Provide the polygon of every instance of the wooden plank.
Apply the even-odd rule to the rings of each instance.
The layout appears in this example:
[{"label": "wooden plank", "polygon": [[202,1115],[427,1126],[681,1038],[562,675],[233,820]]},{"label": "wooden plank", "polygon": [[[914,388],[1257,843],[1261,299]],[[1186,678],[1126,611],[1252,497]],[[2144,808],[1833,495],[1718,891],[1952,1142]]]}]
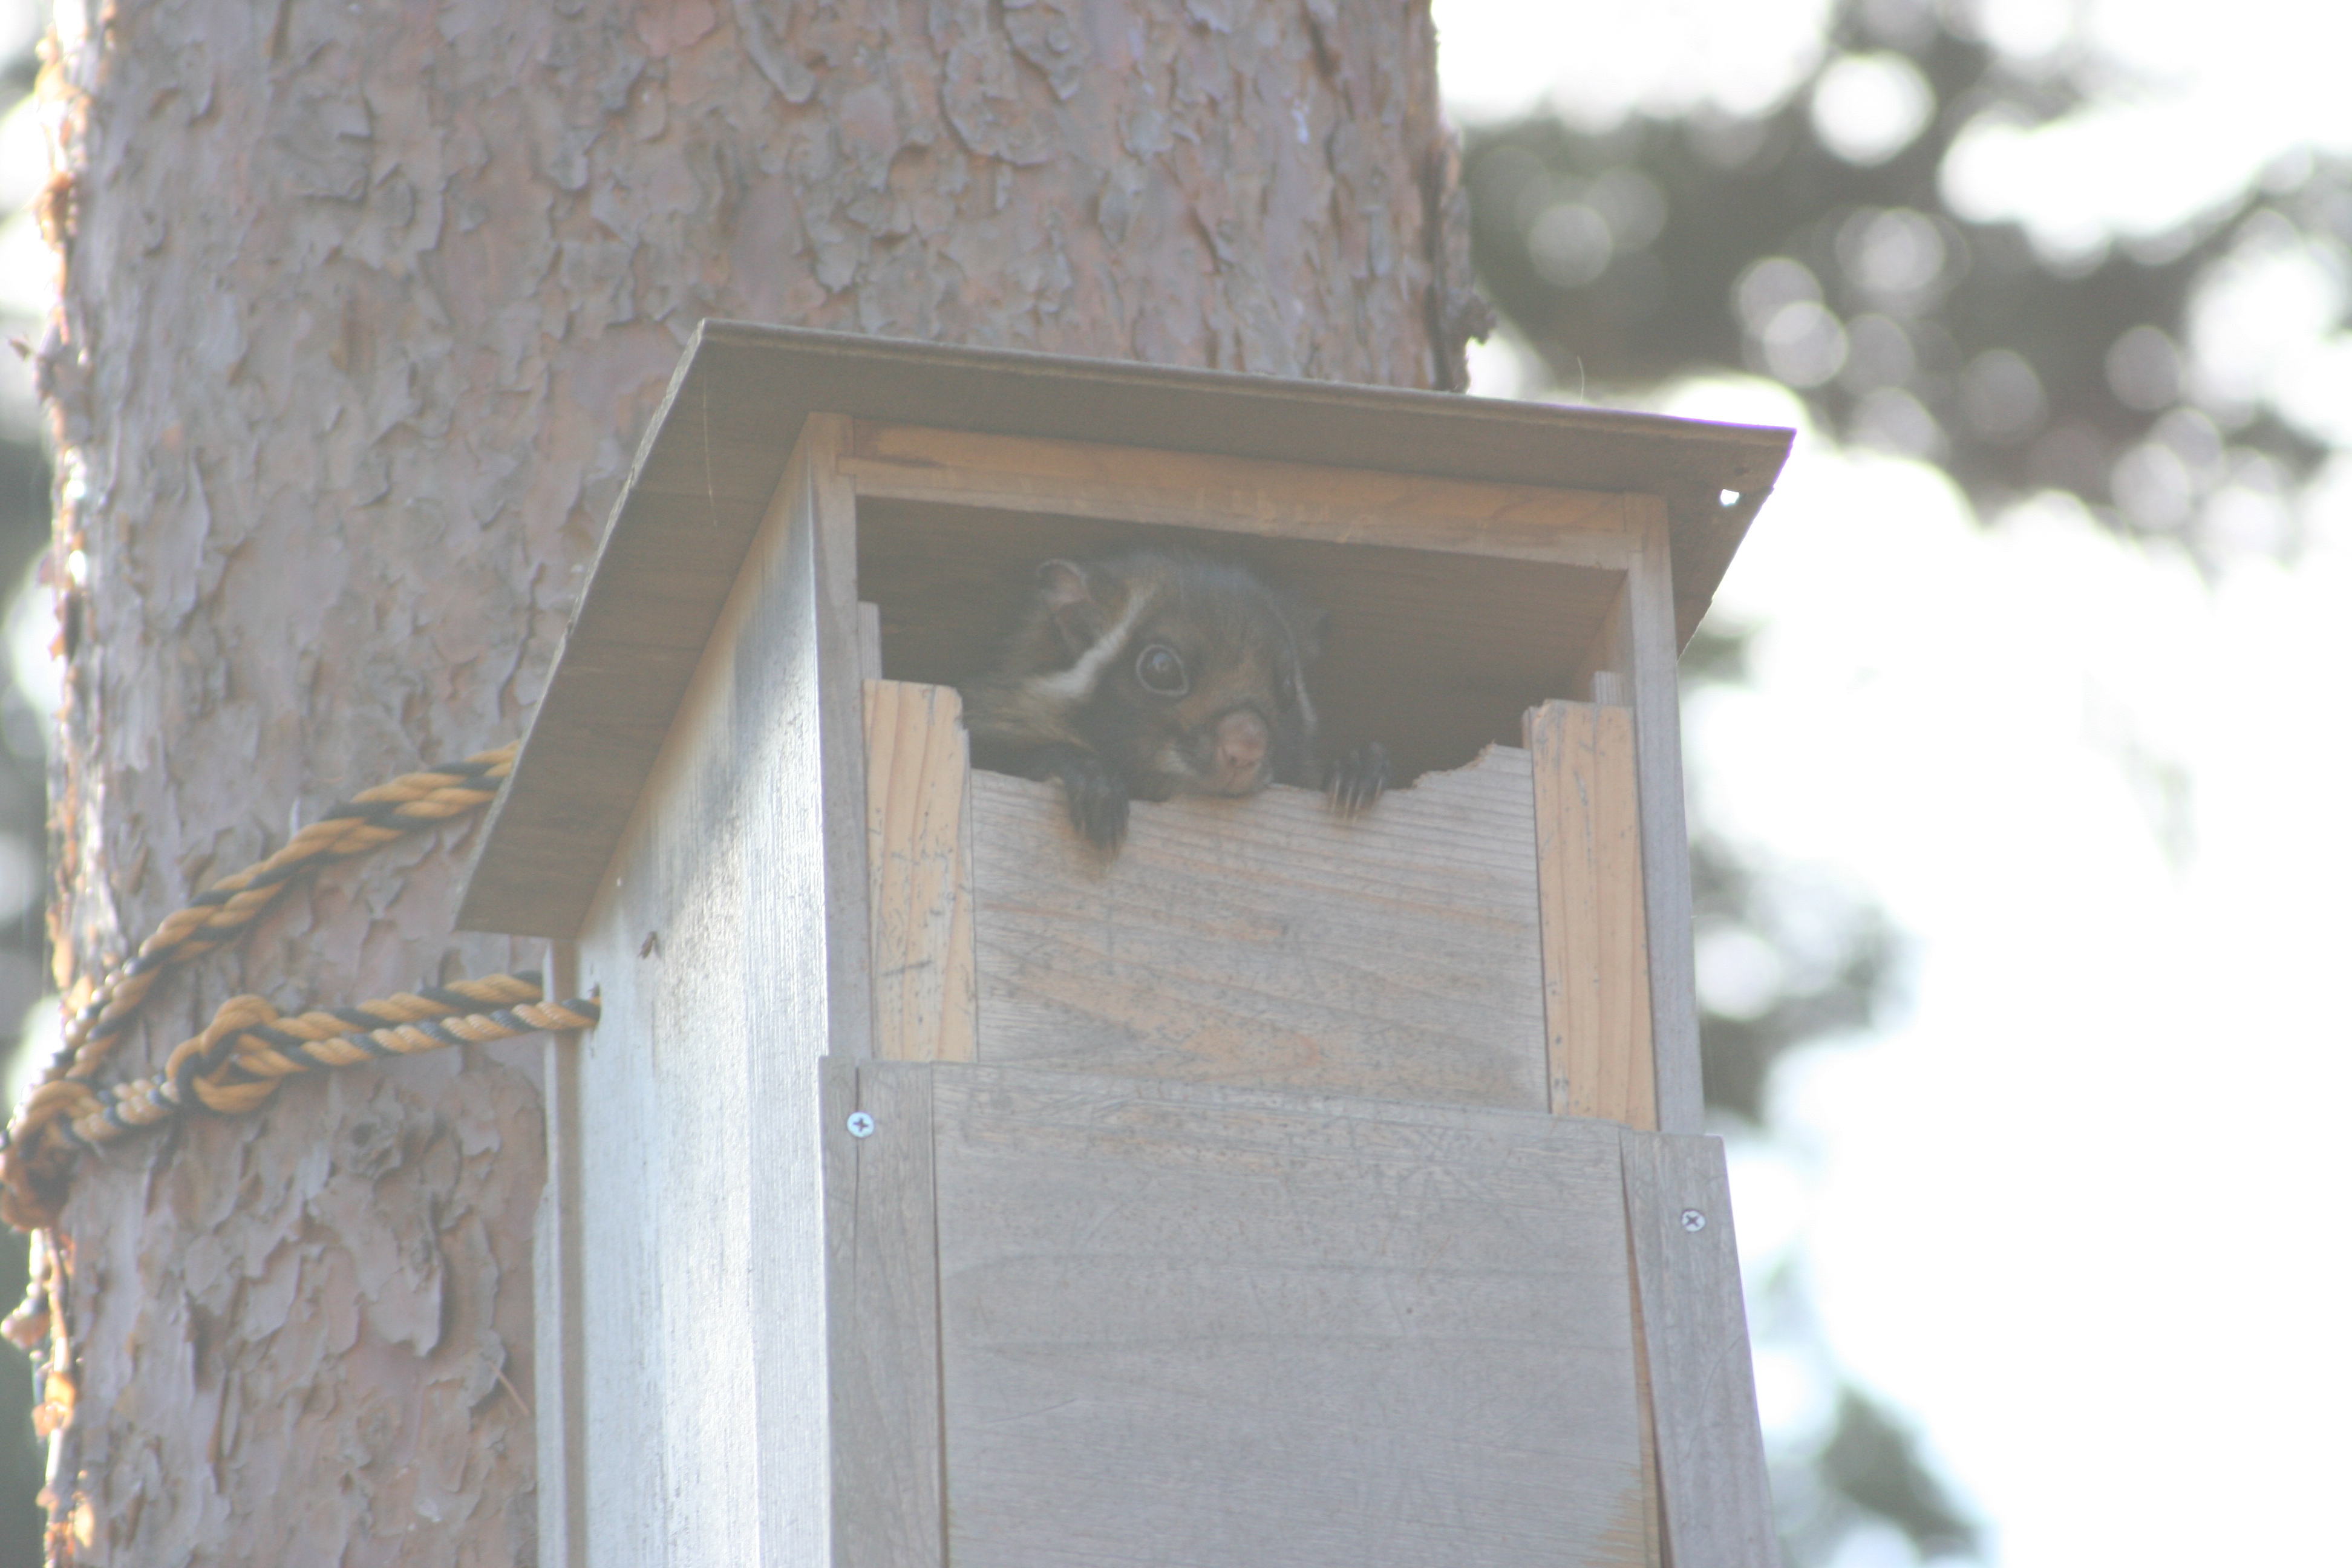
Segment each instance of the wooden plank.
[{"label": "wooden plank", "polygon": [[[1667,496],[1675,537],[1681,636],[1695,626],[1729,552],[1785,458],[1790,434],[1628,414],[888,341],[856,335],[704,322],[650,427],[551,677],[510,788],[488,824],[458,921],[464,927],[567,938],[579,931],[603,867],[625,824],[750,541],[805,421],[815,411],[1025,437],[1101,442],[1202,455],[1502,484]],[[1748,499],[1727,510],[1716,499],[1726,489]]]},{"label": "wooden plank", "polygon": [[1198,1568],[1277,1563],[1288,1568],[1478,1568],[1538,1563],[1638,1565],[1646,1556],[1621,1182],[1612,1128],[1566,1119],[977,1068],[936,1068],[937,1162],[950,1559],[959,1568],[1097,1568],[1114,1562]]},{"label": "wooden plank", "polygon": [[[539,1562],[546,1568],[587,1568],[585,1375],[582,1254],[584,1242],[582,1173],[586,1152],[582,1144],[578,1055],[580,1031],[545,1036],[542,1064],[547,1174],[533,1228],[534,1420],[538,1463]],[[545,994],[551,998],[580,996],[576,948],[570,941],[548,943]]]},{"label": "wooden plank", "polygon": [[1779,1568],[1778,1547],[1757,1406],[1726,1166],[1720,1139],[1629,1131],[1622,1134],[1626,1205],[1654,1432],[1666,1563],[1676,1568]]},{"label": "wooden plank", "polygon": [[[748,1469],[720,1458],[689,1497],[666,1499],[660,1479],[703,1454],[751,1448],[754,1426],[740,1408],[730,1415],[712,1396],[709,1365],[740,1342],[733,1303],[715,1304],[698,1335],[716,1343],[695,1361],[673,1350],[694,1321],[674,1281],[695,1277],[743,1239],[742,1205],[720,1203],[673,1247],[661,1245],[664,1194],[696,1173],[689,1151],[726,1152],[741,1129],[723,1095],[680,1150],[682,1109],[666,1089],[686,1079],[725,1081],[740,1037],[723,1030],[686,1034],[664,1055],[666,1072],[654,1071],[656,1019],[703,1025],[733,996],[696,996],[696,1015],[681,1017],[663,984],[696,968],[695,952],[635,954],[668,903],[655,836],[642,827],[629,834],[604,880],[605,894],[577,945],[582,981],[600,994],[602,1019],[582,1040],[575,1059],[581,1150],[596,1152],[577,1165],[576,1212],[584,1246],[576,1256],[583,1393],[575,1412],[582,1484],[566,1500],[565,1568],[619,1568],[635,1562],[661,1562],[670,1550],[753,1548],[751,1532],[734,1531],[728,1510],[750,1508]],[[657,769],[656,789],[677,758]]]},{"label": "wooden plank", "polygon": [[865,684],[868,762],[866,799],[876,1056],[896,1060],[971,1060],[976,998],[972,933],[972,898],[966,825],[970,769],[959,694],[950,688],[873,679]]},{"label": "wooden plank", "polygon": [[1603,1118],[1654,1131],[1656,1116],[1634,753],[1630,711],[1623,708],[1554,702],[1529,711],[1527,721],[1532,765],[1551,1108],[1555,1113]]},{"label": "wooden plank", "polygon": [[1632,1302],[1632,1323],[1635,1344],[1635,1376],[1644,1503],[1643,1513],[1644,1559],[1647,1568],[1664,1568],[1664,1531],[1660,1495],[1660,1478],[1654,1394],[1644,1338],[1645,1327],[1638,1289],[1634,1290]]},{"label": "wooden plank", "polygon": [[[614,858],[601,869],[579,950],[583,983],[601,989],[605,1012],[578,1052],[581,1163],[582,1271],[586,1559],[590,1568],[653,1563],[761,1563],[772,1568],[827,1564],[834,1466],[828,1391],[827,1277],[817,1068],[846,1008],[863,1029],[870,1014],[870,979],[856,967],[853,994],[839,996],[836,930],[845,903],[856,911],[858,964],[864,962],[863,784],[845,802],[839,747],[825,713],[828,681],[858,697],[856,664],[822,626],[837,598],[820,588],[818,441],[796,457],[736,578]],[[856,853],[855,888],[838,885],[843,835]],[[863,773],[862,724],[853,722],[851,761]]]},{"label": "wooden plank", "polygon": [[1623,495],[1154,450],[1149,447],[1021,437],[859,420],[842,464],[862,495],[1230,531],[1531,560],[1622,571],[1633,549]]},{"label": "wooden plank", "polygon": [[944,1552],[930,1074],[922,1068],[830,1058],[824,1063],[823,1143],[825,1176],[831,1412],[835,1447],[831,1568],[940,1568]]},{"label": "wooden plank", "polygon": [[828,1038],[832,1053],[861,1058],[874,1054],[865,773],[867,755],[856,577],[856,521],[855,492],[838,467],[849,436],[849,422],[840,416],[816,415],[805,422],[796,458],[806,493],[794,503],[807,509],[805,533],[810,547],[811,623],[815,658],[803,676],[815,683],[821,791],[818,829],[824,854]]},{"label": "wooden plank", "polygon": [[[856,638],[854,497],[835,466],[847,431],[839,418],[810,417],[777,490],[766,532],[772,552],[747,563],[747,586],[765,602],[741,623],[730,693],[739,734],[730,773],[747,825],[749,864],[739,872],[743,931],[737,984],[751,1024],[740,1049],[749,1124],[738,1159],[721,1172],[670,1189],[683,1210],[698,1215],[715,1194],[742,1187],[753,1238],[739,1277],[706,1279],[704,1289],[742,1296],[751,1333],[733,1371],[732,1396],[756,1410],[755,1485],[750,1512],[758,1535],[757,1557],[710,1558],[793,1568],[831,1568],[832,1549],[821,1524],[834,1508],[837,1447],[830,1412],[826,1299],[829,1291],[821,1152],[819,1058],[864,1058],[872,1053],[862,684]],[[709,918],[707,905],[683,902],[678,919]],[[725,851],[707,842],[692,851],[707,858]],[[705,1098],[732,1086],[697,1085]]]},{"label": "wooden plank", "polygon": [[1704,1104],[1694,949],[1691,876],[1683,778],[1672,563],[1663,504],[1648,500],[1642,553],[1626,578],[1621,628],[1620,666],[1631,678],[1640,808],[1643,887],[1647,911],[1648,971],[1656,1079],[1656,1125],[1669,1132],[1697,1133],[1703,1125]]},{"label": "wooden plank", "polygon": [[990,1062],[1541,1110],[1548,1105],[1531,785],[1526,752],[1496,747],[1476,765],[1390,795],[1354,823],[1335,820],[1318,794],[1282,787],[1240,801],[1194,799],[1134,805],[1125,848],[1107,865],[1070,828],[1060,786],[976,772],[972,776],[972,851],[979,990],[978,1059]]}]

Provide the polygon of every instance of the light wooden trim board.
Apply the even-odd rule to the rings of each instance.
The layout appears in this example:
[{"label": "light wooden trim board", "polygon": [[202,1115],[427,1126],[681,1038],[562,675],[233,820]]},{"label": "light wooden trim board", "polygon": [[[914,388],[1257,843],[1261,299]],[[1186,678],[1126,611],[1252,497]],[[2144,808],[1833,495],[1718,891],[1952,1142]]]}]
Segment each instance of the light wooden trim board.
[{"label": "light wooden trim board", "polygon": [[882,1059],[967,1061],[973,1058],[976,998],[969,822],[970,769],[959,694],[951,688],[869,679],[864,684],[869,760],[866,794],[876,1053]]},{"label": "light wooden trim board", "polygon": [[1633,718],[1624,708],[1554,701],[1528,712],[1525,726],[1532,764],[1551,1109],[1555,1113],[1603,1118],[1648,1131],[1657,1124]]},{"label": "light wooden trim board", "polygon": [[1280,537],[1508,557],[1606,570],[1626,570],[1639,548],[1638,496],[1566,490],[1069,441],[996,436],[858,420],[841,464],[861,496],[994,508]]}]

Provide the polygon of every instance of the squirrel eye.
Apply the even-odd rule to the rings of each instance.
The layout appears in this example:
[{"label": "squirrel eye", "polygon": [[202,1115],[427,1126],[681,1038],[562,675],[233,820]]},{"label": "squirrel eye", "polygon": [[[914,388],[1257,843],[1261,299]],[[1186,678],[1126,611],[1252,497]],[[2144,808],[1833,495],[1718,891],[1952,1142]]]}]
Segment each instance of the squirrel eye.
[{"label": "squirrel eye", "polygon": [[1189,691],[1189,678],[1182,659],[1174,650],[1164,645],[1154,644],[1144,648],[1137,659],[1136,679],[1147,691],[1163,698],[1181,698]]}]

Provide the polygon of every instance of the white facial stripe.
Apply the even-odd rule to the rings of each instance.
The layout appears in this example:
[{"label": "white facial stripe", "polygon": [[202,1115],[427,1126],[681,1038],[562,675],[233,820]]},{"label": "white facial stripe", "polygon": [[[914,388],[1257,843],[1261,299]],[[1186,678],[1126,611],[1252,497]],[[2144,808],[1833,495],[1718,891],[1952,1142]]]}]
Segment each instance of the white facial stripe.
[{"label": "white facial stripe", "polygon": [[1067,669],[1036,679],[1032,684],[1033,690],[1058,700],[1079,702],[1090,698],[1109,663],[1119,655],[1132,632],[1149,608],[1157,590],[1146,588],[1133,592],[1118,621],[1111,627]]},{"label": "white facial stripe", "polygon": [[1296,637],[1287,621],[1278,616],[1276,620],[1282,628],[1286,645],[1291,658],[1293,688],[1304,729],[1310,734],[1318,728],[1318,721],[1304,683],[1302,663],[1299,658]]}]

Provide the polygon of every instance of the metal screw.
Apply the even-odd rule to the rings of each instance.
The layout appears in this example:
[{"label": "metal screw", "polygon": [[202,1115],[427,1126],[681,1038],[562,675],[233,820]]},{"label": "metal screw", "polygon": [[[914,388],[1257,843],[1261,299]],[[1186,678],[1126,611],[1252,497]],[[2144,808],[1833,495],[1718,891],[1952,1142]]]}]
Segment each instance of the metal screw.
[{"label": "metal screw", "polygon": [[871,1136],[877,1129],[875,1120],[871,1114],[860,1110],[850,1114],[846,1120],[847,1130],[854,1137],[864,1139]]},{"label": "metal screw", "polygon": [[1704,1229],[1707,1222],[1706,1215],[1701,1211],[1695,1208],[1686,1208],[1681,1212],[1680,1218],[1682,1228],[1690,1233],[1696,1233]]}]

